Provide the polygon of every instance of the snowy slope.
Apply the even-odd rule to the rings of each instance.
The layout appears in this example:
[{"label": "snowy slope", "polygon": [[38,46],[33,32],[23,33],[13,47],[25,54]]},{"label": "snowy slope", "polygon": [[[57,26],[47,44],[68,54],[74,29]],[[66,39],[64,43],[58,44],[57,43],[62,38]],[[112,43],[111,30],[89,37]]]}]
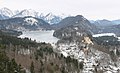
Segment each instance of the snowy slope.
[{"label": "snowy slope", "polygon": [[31,25],[35,24],[36,26],[38,22],[39,21],[34,18],[30,17],[29,18],[25,18],[24,21],[28,23],[28,26],[30,24]]}]

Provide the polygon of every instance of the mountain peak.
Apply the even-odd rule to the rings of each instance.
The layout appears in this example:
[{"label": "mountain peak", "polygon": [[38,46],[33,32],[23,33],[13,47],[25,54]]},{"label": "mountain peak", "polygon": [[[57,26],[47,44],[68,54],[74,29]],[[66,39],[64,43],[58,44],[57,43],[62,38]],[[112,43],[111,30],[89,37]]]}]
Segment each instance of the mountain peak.
[{"label": "mountain peak", "polygon": [[82,18],[84,16],[80,15],[78,15],[74,17],[78,18]]},{"label": "mountain peak", "polygon": [[45,17],[43,19],[49,23],[51,24],[55,24],[59,23],[62,19],[62,17],[58,15],[54,15],[51,11],[50,13],[46,14],[42,17]]},{"label": "mountain peak", "polygon": [[26,17],[27,16],[38,17],[38,12],[34,11],[36,10],[29,9],[25,9],[23,10],[19,13],[14,16],[15,17]]},{"label": "mountain peak", "polygon": [[53,16],[53,13],[51,12],[45,15],[47,16],[44,17]]},{"label": "mountain peak", "polygon": [[0,9],[3,10],[11,10],[6,7],[4,7]]},{"label": "mountain peak", "polygon": [[84,20],[88,20],[81,15],[78,15],[74,17],[77,19]]},{"label": "mountain peak", "polygon": [[9,9],[5,7],[0,9],[0,14],[4,16],[12,17],[13,16],[13,12]]},{"label": "mountain peak", "polygon": [[19,17],[26,17],[31,16],[37,18],[42,19],[48,23],[51,24],[56,24],[60,22],[63,18],[68,17],[68,15],[63,14],[55,15],[55,14],[51,12],[46,14],[37,12],[35,10],[29,9],[25,9],[21,11],[17,10],[16,11],[12,11],[9,9],[5,7],[1,9],[0,10],[0,20],[12,18]]}]

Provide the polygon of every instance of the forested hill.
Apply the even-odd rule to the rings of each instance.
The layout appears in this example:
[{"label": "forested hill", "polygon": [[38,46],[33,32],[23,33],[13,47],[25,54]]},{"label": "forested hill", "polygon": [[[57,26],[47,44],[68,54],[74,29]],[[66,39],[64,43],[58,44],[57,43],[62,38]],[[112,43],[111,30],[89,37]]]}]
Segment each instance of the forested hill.
[{"label": "forested hill", "polygon": [[10,36],[5,34],[1,31],[0,30],[1,35],[0,33],[0,73],[31,73],[71,73],[80,72],[83,68],[83,63],[81,62],[79,63],[76,59],[72,59],[70,56],[66,57],[65,57],[61,54],[54,52],[54,51],[53,47],[49,44],[42,42],[44,43],[36,43],[35,41],[31,41],[31,39],[25,38],[24,39],[18,38],[14,36]]},{"label": "forested hill", "polygon": [[[10,45],[11,42],[13,44],[15,45],[15,43],[13,43],[13,41],[15,42],[14,40],[17,38],[13,38],[12,36],[8,36],[8,35],[6,35],[6,33],[3,33],[2,31],[0,31],[0,73],[25,73],[25,71],[22,69],[21,65],[20,65],[16,63],[14,58],[10,58],[7,55],[6,51],[10,49],[10,47],[7,47],[8,45]],[[17,41],[16,42],[17,42]]]}]

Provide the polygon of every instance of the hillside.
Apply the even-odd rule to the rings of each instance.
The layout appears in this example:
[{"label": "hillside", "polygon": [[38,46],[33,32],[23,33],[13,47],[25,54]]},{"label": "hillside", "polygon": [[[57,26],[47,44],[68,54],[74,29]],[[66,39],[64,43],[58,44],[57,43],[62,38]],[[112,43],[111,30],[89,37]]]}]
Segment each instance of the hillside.
[{"label": "hillside", "polygon": [[[79,63],[77,60],[72,58],[68,56],[69,57],[64,57],[62,54],[54,52],[54,51],[53,47],[49,44],[43,43],[45,42],[41,43],[36,43],[35,41],[31,41],[31,40],[27,38],[21,39],[13,36],[5,35],[2,31],[0,35],[0,51],[2,51],[3,49],[5,57],[0,56],[1,58],[0,57],[1,62],[5,62],[6,61],[6,57],[10,59],[8,60],[12,60],[10,61],[15,63],[10,65],[12,66],[8,68],[11,68],[9,69],[5,69],[4,72],[2,68],[5,66],[1,64],[0,65],[1,73],[8,72],[10,69],[10,72],[8,73],[12,73],[16,71],[17,71],[17,73],[20,71],[21,71],[20,73],[24,72],[25,73],[30,73],[28,72],[35,73],[68,73],[72,72],[72,73],[76,72],[80,72],[83,68],[83,63]],[[1,56],[1,52],[0,54]],[[15,70],[14,68],[15,66]]]},{"label": "hillside", "polygon": [[60,28],[69,26],[75,24],[83,24],[80,26],[84,27],[85,26],[89,28],[90,30],[90,24],[92,26],[88,20],[81,15],[76,15],[78,16],[71,16],[64,19],[59,23],[55,25],[52,26],[57,28],[58,26]]},{"label": "hillside", "polygon": [[[120,55],[119,56],[120,50],[120,45],[119,47],[120,42],[114,37],[102,37],[94,38],[92,37],[93,29],[87,20],[84,20],[83,18],[79,21],[80,22],[75,24],[71,19],[68,23],[67,21],[66,24],[68,26],[63,25],[65,23],[61,24],[62,26],[61,28],[56,30],[53,35],[58,38],[60,39],[57,43],[57,47],[56,49],[61,52],[65,57],[70,56],[72,58],[76,59],[80,62],[83,62],[84,67],[83,68],[82,73],[109,73],[107,72],[115,73],[119,72],[120,67],[119,64],[120,63],[119,59]],[[73,22],[70,22],[71,21]]]},{"label": "hillside", "polygon": [[21,30],[19,31],[24,30],[43,30],[41,29],[45,30],[50,28],[47,28],[51,26],[46,22],[41,19],[35,18],[30,16],[28,17],[21,17],[8,19],[4,20],[0,20],[0,29],[9,29],[13,30],[11,29],[16,30]]}]

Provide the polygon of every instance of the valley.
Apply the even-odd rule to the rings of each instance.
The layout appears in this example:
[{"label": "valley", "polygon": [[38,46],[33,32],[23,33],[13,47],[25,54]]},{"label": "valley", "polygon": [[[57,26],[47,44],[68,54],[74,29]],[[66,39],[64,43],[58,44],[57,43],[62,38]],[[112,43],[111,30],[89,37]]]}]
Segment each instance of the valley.
[{"label": "valley", "polygon": [[[12,68],[11,73],[17,70],[17,73],[120,73],[120,35],[119,20],[110,21],[108,20],[101,20],[91,21],[81,15],[71,16],[65,16],[64,14],[63,18],[60,16],[56,16],[51,13],[50,13],[46,15],[38,15],[36,11],[30,10],[25,10],[21,11],[16,14],[12,14],[12,13],[9,9],[5,8],[0,11],[0,13],[1,18],[0,23],[0,52],[2,52],[0,60],[1,62],[4,58],[8,58],[5,60],[4,65],[0,64],[0,68],[3,73],[5,72],[2,68],[3,65],[5,68],[7,62],[5,61],[11,61],[9,62],[16,64],[10,67]],[[6,68],[5,71],[8,72],[10,68]],[[11,14],[9,16],[7,12]],[[4,12],[2,11],[6,11],[6,13]]]}]

